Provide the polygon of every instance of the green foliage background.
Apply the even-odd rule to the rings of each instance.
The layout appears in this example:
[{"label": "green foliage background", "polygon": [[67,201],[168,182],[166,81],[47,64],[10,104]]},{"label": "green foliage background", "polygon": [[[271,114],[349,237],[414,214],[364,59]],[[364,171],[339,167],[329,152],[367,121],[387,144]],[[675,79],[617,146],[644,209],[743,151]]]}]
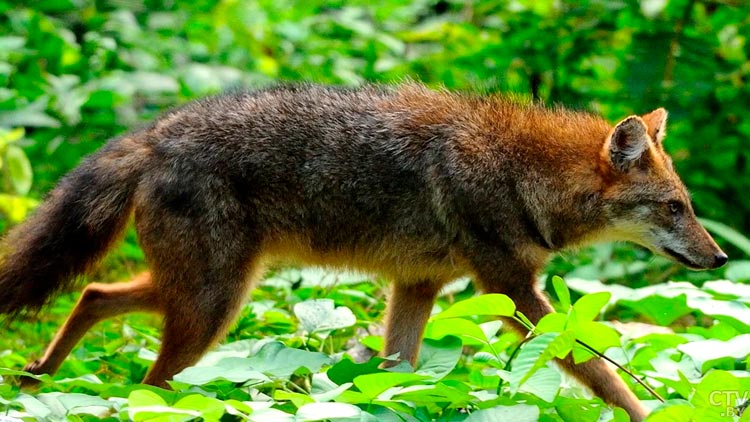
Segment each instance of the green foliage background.
[{"label": "green foliage background", "polygon": [[[547,272],[566,275],[577,296],[602,290],[612,290],[611,306],[605,315],[618,320],[638,320],[665,326],[679,334],[653,334],[623,341],[618,351],[640,374],[648,374],[664,397],[691,400],[667,408],[676,421],[709,413],[721,420],[702,394],[727,384],[750,391],[746,377],[712,370],[746,371],[750,324],[747,286],[710,280],[725,277],[736,282],[750,281],[750,4],[746,0],[208,1],[43,0],[28,3],[0,1],[0,230],[20,221],[59,178],[110,138],[151,120],[163,110],[189,100],[237,88],[252,88],[280,81],[312,81],[332,84],[395,83],[408,78],[451,89],[514,93],[548,103],[596,111],[612,121],[664,106],[670,113],[666,147],[693,196],[698,215],[729,225],[717,239],[735,261],[727,269],[712,273],[688,273],[664,259],[633,248],[607,245],[554,259]],[[538,389],[492,399],[468,396],[466,389],[501,392],[512,353],[520,340],[482,319],[434,321],[428,328],[425,350],[431,351],[421,369],[451,361],[455,366],[461,345],[437,332],[461,337],[463,346],[478,353],[463,358],[450,375],[425,372],[441,381],[424,381],[433,388],[431,396],[404,393],[403,400],[417,403],[415,411],[373,392],[371,381],[340,376],[353,371],[363,377],[379,376],[374,364],[354,365],[340,358],[347,342],[355,339],[376,350],[382,339],[361,335],[383,312],[382,281],[351,280],[334,287],[320,273],[278,271],[254,294],[229,336],[230,340],[255,338],[230,344],[216,353],[249,357],[263,349],[257,339],[274,338],[289,347],[275,346],[271,361],[299,349],[322,352],[332,357],[303,355],[313,373],[337,361],[327,374],[337,385],[299,385],[298,373],[263,372],[273,380],[238,379],[235,384],[205,378],[207,368],[181,377],[185,384],[173,395],[115,388],[114,382],[139,382],[158,347],[158,331],[149,317],[137,316],[100,325],[59,371],[73,380],[49,385],[48,389],[101,394],[108,402],[91,403],[69,393],[64,404],[113,406],[122,418],[150,418],[133,410],[142,405],[200,409],[205,420],[219,419],[226,404],[259,415],[231,400],[251,400],[234,388],[236,383],[249,382],[276,400],[275,409],[299,416],[314,391],[354,386],[336,400],[356,404],[384,420],[466,420],[465,409],[491,412],[474,420],[518,419],[530,410],[556,421],[566,414],[597,421],[601,403],[593,404],[572,388],[549,399],[561,381],[546,371],[541,378],[529,372],[511,372],[508,379],[512,394],[519,392],[521,378]],[[71,307],[73,298],[65,295],[39,319],[12,326],[12,338],[0,340],[0,366],[20,368],[30,355],[37,356]],[[330,332],[300,335],[305,319],[296,314],[296,304],[331,297],[337,306],[351,308],[357,320]],[[0,404],[34,414],[36,419],[97,419],[75,413],[43,393],[32,398],[0,382]],[[113,280],[143,267],[142,254],[131,232],[95,277]],[[536,356],[553,342],[550,334],[521,349],[521,356]],[[640,289],[627,290],[575,279],[626,280]],[[675,278],[687,279],[703,287],[650,284]],[[657,377],[679,368],[687,377],[676,381]],[[726,346],[689,347],[694,341],[726,341]],[[103,374],[113,385],[91,382],[91,373]],[[572,309],[569,296],[556,305],[564,313]],[[423,379],[414,374],[399,381],[411,385]],[[187,394],[200,390],[225,401]],[[461,298],[473,293],[464,286],[455,293]],[[602,420],[625,420],[615,412]],[[487,346],[465,334],[485,337]],[[65,409],[62,417],[44,409]],[[487,365],[500,375],[487,375]]]}]

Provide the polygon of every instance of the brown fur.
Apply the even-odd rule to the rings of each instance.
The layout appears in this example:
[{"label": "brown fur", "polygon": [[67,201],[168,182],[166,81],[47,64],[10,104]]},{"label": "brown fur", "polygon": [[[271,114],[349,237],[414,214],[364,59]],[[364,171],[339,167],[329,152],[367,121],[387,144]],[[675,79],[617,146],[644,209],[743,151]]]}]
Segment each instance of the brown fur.
[{"label": "brown fur", "polygon": [[[119,234],[133,208],[139,239],[152,272],[122,285],[89,284],[72,314],[43,357],[26,368],[35,373],[54,372],[85,331],[98,320],[129,311],[152,311],[164,314],[164,332],[160,355],[144,382],[162,386],[176,373],[195,362],[224,332],[265,262],[281,259],[334,267],[348,266],[381,274],[394,281],[387,318],[386,351],[414,363],[435,296],[442,285],[460,276],[471,275],[483,291],[508,294],[534,323],[552,309],[533,281],[551,254],[562,249],[601,240],[632,240],[700,269],[720,265],[727,259],[695,219],[685,190],[660,145],[667,112],[658,110],[642,118],[632,116],[614,127],[590,114],[517,103],[506,98],[464,95],[408,84],[393,88],[377,87],[346,89],[303,85],[280,87],[207,99],[170,112],[148,128],[112,142],[67,176],[30,220],[8,234],[0,274],[0,312],[11,316],[41,307],[54,294],[96,262]],[[599,360],[576,366],[567,358],[561,365],[610,403],[625,408],[634,420],[642,420],[647,412],[615,373]]]}]

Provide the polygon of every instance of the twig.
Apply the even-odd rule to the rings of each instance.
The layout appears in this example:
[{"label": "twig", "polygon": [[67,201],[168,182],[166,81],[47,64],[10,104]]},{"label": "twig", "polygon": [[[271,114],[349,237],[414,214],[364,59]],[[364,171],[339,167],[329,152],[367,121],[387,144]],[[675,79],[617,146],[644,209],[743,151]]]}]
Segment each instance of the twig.
[{"label": "twig", "polygon": [[[533,331],[529,331],[524,339],[516,346],[506,362],[503,369],[506,371],[510,371],[511,369],[512,362],[519,352],[522,346],[536,336]],[[497,388],[495,392],[499,395],[501,391],[502,387],[505,381],[501,378]]]},{"label": "twig", "polygon": [[655,390],[634,374],[629,370],[624,367],[618,363],[592,347],[580,340],[576,339],[576,342],[581,345],[585,348],[590,352],[614,365],[621,370],[627,374],[634,380],[642,386],[653,396],[661,402],[665,402],[665,399],[658,394]]}]

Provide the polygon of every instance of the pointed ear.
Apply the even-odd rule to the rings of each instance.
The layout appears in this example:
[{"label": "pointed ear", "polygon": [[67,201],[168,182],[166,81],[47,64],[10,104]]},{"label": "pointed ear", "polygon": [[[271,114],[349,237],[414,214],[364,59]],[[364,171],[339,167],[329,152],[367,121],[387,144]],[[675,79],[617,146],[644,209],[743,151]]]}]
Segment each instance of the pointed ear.
[{"label": "pointed ear", "polygon": [[667,111],[663,108],[659,108],[651,112],[642,116],[642,117],[648,129],[648,133],[651,138],[657,145],[661,145],[662,141],[666,134]]},{"label": "pointed ear", "polygon": [[625,172],[642,162],[644,155],[648,149],[650,142],[648,135],[648,129],[644,121],[639,116],[631,116],[626,118],[617,124],[611,133],[607,141],[606,146],[613,167],[618,171]]}]

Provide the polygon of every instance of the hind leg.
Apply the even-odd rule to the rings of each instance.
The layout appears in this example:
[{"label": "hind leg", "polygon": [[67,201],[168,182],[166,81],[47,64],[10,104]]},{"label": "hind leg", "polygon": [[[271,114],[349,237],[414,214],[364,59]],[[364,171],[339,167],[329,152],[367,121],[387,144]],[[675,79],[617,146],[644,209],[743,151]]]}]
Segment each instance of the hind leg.
[{"label": "hind leg", "polygon": [[144,379],[143,383],[168,388],[166,381],[187,367],[196,363],[214,343],[222,339],[228,327],[233,321],[244,301],[249,283],[245,271],[227,271],[201,275],[196,275],[196,279],[184,284],[194,287],[182,290],[178,293],[171,293],[167,298],[164,309],[165,317],[161,348],[157,360]]},{"label": "hind leg", "polygon": [[[146,311],[157,312],[161,310],[161,303],[158,296],[153,287],[149,273],[142,273],[129,282],[110,284],[91,283],[85,288],[72,312],[47,348],[43,356],[25,367],[25,371],[35,374],[52,374],[56,371],[73,348],[87,331],[99,321],[125,313],[140,311]],[[29,386],[35,384],[35,380],[31,378],[22,378],[22,386]]]},{"label": "hind leg", "polygon": [[168,157],[165,165],[154,170],[143,182],[136,198],[136,226],[142,248],[152,271],[153,280],[163,298],[164,328],[161,347],[157,360],[146,376],[144,383],[168,388],[166,381],[185,368],[195,363],[225,332],[244,300],[257,259],[261,236],[258,223],[243,203],[236,199],[236,191],[223,176],[214,174],[201,167],[195,167],[191,157]]}]

